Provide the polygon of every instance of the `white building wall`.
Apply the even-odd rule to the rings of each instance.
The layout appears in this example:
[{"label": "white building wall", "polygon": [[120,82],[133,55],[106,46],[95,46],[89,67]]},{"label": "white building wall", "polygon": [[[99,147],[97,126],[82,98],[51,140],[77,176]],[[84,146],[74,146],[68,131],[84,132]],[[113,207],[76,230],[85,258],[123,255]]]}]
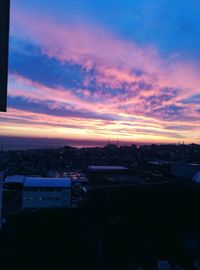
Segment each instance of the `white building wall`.
[{"label": "white building wall", "polygon": [[62,189],[59,191],[39,191],[41,190],[32,191],[24,190],[23,193],[23,209],[30,208],[52,208],[56,207],[63,208],[69,208],[71,205],[71,189],[69,188],[67,189]]}]

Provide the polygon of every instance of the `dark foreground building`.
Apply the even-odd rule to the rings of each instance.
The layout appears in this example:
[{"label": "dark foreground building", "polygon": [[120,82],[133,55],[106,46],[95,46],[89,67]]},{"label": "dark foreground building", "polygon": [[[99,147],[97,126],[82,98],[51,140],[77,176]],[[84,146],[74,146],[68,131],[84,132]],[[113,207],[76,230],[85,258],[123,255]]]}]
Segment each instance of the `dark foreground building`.
[{"label": "dark foreground building", "polygon": [[[169,182],[164,181],[159,183],[146,181],[129,175],[115,173],[113,177],[110,171],[108,179],[104,171],[102,184],[99,177],[96,185],[94,176],[87,190],[87,204],[83,208],[69,209],[45,209],[19,212],[8,216],[1,235],[1,262],[7,267],[19,267],[27,270],[27,265],[40,269],[48,269],[52,268],[61,269],[79,269],[104,270],[119,269],[127,270],[142,269],[146,270],[163,269],[158,266],[163,263],[169,265],[171,269],[195,269],[194,264],[200,257],[200,222],[198,216],[200,201],[200,190],[198,185],[193,184]],[[112,177],[117,178],[115,182]]]}]

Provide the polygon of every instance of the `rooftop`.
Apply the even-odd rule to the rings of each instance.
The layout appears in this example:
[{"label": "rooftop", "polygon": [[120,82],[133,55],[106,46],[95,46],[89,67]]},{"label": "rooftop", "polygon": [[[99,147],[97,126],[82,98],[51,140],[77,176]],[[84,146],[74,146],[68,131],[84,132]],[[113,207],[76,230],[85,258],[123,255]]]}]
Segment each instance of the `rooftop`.
[{"label": "rooftop", "polygon": [[71,178],[67,177],[63,178],[53,178],[35,177],[27,177],[23,175],[14,175],[6,177],[5,182],[6,183],[17,183],[21,184],[25,187],[55,187],[66,188],[71,187]]},{"label": "rooftop", "polygon": [[21,184],[23,185],[25,180],[25,176],[23,175],[10,175],[9,177],[8,175],[5,179],[5,183],[14,183]]},{"label": "rooftop", "polygon": [[200,183],[200,171],[198,172],[193,176],[192,180],[197,183]]},{"label": "rooftop", "polygon": [[91,171],[120,171],[127,170],[127,168],[123,166],[88,166],[88,170]]},{"label": "rooftop", "polygon": [[36,178],[26,177],[24,184],[24,187],[54,187],[67,188],[71,187],[71,179],[69,178]]}]

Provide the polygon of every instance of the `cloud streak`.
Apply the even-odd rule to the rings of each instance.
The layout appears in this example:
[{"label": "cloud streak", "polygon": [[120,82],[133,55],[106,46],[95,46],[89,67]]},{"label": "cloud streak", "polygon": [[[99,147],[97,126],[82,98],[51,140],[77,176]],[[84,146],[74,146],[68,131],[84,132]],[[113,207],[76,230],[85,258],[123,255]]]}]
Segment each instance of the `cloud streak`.
[{"label": "cloud streak", "polygon": [[[13,122],[16,127],[26,128],[26,120],[29,134],[40,125],[44,125],[47,133],[51,136],[55,133],[63,136],[82,136],[90,138],[102,138],[118,136],[120,138],[137,139],[156,141],[175,141],[180,137],[189,142],[200,142],[199,135],[200,127],[199,122],[200,112],[200,105],[197,98],[200,92],[199,62],[193,60],[177,58],[174,54],[163,59],[155,46],[142,46],[131,40],[125,39],[98,25],[63,23],[56,19],[40,14],[31,13],[24,9],[17,9],[12,15],[11,42],[11,57],[9,87],[9,104],[8,123]],[[11,134],[6,120],[2,118],[4,130]],[[12,116],[13,109],[17,111],[17,117]],[[63,124],[63,120],[73,122],[67,125]],[[20,119],[26,114],[32,117]],[[83,130],[80,135],[78,129]],[[37,120],[31,119],[35,116]]]}]

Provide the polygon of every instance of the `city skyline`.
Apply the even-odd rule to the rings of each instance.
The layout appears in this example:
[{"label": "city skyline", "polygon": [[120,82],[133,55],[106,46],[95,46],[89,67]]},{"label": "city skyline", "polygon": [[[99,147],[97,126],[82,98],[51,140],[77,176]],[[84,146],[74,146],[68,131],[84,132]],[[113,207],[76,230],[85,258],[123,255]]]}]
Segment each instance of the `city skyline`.
[{"label": "city skyline", "polygon": [[163,143],[176,143],[181,140],[187,143],[200,143],[200,75],[200,50],[198,45],[200,41],[200,5],[197,0],[191,1],[187,0],[176,3],[171,0],[160,1],[156,0],[148,2],[144,0],[126,1],[103,0],[49,1],[13,0],[11,5],[10,45],[9,62],[8,103],[8,113],[0,113],[1,130],[0,136],[15,136],[61,138],[82,140],[113,141],[117,139],[124,142]]}]

